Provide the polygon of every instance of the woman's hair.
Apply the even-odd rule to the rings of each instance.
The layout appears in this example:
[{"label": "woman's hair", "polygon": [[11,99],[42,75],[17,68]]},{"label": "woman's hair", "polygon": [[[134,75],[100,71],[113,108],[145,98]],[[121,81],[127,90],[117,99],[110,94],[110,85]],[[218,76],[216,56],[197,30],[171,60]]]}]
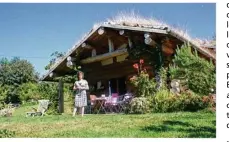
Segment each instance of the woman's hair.
[{"label": "woman's hair", "polygon": [[84,73],[82,71],[78,71],[77,76],[78,78],[81,73],[82,77],[83,79],[84,77]]}]

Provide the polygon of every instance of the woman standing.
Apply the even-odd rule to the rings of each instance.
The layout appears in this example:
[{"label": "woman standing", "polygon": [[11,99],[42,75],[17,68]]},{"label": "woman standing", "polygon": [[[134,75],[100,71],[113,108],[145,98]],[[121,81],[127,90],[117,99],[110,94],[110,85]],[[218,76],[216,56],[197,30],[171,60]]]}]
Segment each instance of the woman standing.
[{"label": "woman standing", "polygon": [[83,72],[78,72],[78,82],[77,80],[74,84],[73,90],[77,91],[76,92],[75,99],[75,106],[73,112],[73,116],[75,116],[77,109],[78,107],[80,110],[82,118],[84,114],[84,107],[87,106],[87,97],[86,90],[89,90],[88,82],[82,78],[84,78],[84,76]]}]

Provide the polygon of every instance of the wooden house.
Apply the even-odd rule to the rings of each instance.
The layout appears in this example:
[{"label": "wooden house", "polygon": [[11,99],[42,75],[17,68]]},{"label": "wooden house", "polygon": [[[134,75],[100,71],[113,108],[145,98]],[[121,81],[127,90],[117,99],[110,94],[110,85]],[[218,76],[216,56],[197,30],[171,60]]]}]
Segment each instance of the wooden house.
[{"label": "wooden house", "polygon": [[[177,47],[182,45],[185,42],[189,42],[192,48],[197,50],[200,56],[215,61],[216,57],[215,50],[206,46],[196,44],[196,43],[178,33],[169,27],[148,25],[139,25],[141,24],[131,25],[106,23],[98,26],[90,31],[88,35],[77,44],[57,63],[51,68],[47,74],[43,76],[42,81],[53,81],[53,77],[57,76],[72,75],[76,73],[71,67],[75,65],[80,65],[85,74],[85,77],[91,86],[103,86],[104,88],[103,93],[107,94],[114,93],[123,94],[127,91],[126,84],[126,79],[131,75],[136,74],[136,70],[133,69],[133,64],[137,61],[129,58],[129,48],[135,48],[135,44],[142,45],[146,45],[152,48],[159,48],[157,54],[160,54],[163,59],[163,62],[170,62],[174,55]],[[153,73],[154,67],[147,63],[147,57],[146,59],[145,66],[149,72]],[[61,88],[60,89],[60,98],[63,98]],[[62,86],[60,81],[60,87]],[[61,100],[60,103],[61,106]]]}]

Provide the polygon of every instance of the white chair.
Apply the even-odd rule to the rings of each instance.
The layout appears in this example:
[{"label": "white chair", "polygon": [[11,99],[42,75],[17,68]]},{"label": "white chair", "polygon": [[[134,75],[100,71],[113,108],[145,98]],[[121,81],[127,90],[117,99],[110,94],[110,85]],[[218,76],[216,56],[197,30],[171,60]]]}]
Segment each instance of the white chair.
[{"label": "white chair", "polygon": [[30,116],[34,117],[35,116],[44,116],[44,115],[48,108],[49,102],[50,104],[49,100],[38,100],[39,104],[37,109],[33,108],[35,111],[31,112],[27,112],[26,115],[26,117]]}]

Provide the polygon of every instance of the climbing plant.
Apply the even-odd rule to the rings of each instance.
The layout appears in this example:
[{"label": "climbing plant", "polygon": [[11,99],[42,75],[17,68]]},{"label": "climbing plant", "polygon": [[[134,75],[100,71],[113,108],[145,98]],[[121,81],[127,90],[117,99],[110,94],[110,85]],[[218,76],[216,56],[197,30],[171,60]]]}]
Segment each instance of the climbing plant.
[{"label": "climbing plant", "polygon": [[147,60],[146,60],[149,64],[150,65],[155,69],[153,72],[154,75],[155,73],[155,78],[157,82],[157,88],[159,89],[161,86],[162,78],[161,80],[160,73],[161,69],[163,66],[163,56],[160,41],[156,42],[157,44],[153,47],[144,43],[138,43],[132,40],[133,45],[132,47],[134,48],[128,47],[129,58],[134,60],[138,60],[142,58],[147,58]]}]

